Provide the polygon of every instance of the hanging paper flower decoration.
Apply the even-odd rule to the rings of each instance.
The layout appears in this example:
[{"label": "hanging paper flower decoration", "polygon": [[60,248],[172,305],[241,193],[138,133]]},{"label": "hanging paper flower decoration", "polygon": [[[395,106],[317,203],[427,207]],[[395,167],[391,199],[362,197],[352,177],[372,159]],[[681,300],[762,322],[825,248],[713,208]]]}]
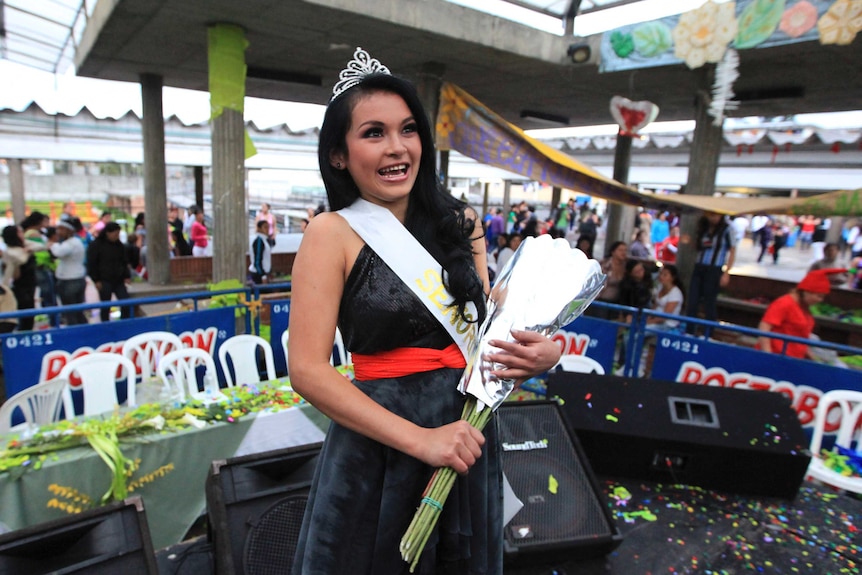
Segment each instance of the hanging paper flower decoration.
[{"label": "hanging paper flower decoration", "polygon": [[847,45],[851,44],[862,27],[862,0],[837,0],[820,19],[817,24],[820,35],[821,44],[830,44]]},{"label": "hanging paper flower decoration", "polygon": [[818,17],[817,10],[811,3],[806,0],[802,0],[786,10],[781,19],[779,29],[787,35],[793,38],[798,38],[813,28],[817,22]]},{"label": "hanging paper flower decoration", "polygon": [[641,56],[648,57],[654,57],[668,50],[673,45],[673,41],[670,28],[664,23],[660,21],[652,21],[637,26],[632,33],[634,48]]},{"label": "hanging paper flower decoration", "polygon": [[627,58],[634,50],[634,42],[631,34],[623,33],[614,30],[611,35],[610,42],[615,54],[621,58]]},{"label": "hanging paper flower decoration", "polygon": [[743,10],[738,21],[738,32],[735,42],[735,47],[739,49],[751,48],[763,42],[772,35],[779,23],[785,8],[785,0],[755,0]]},{"label": "hanging paper flower decoration", "polygon": [[677,25],[672,32],[675,48],[674,52],[677,57],[683,60],[689,68],[694,69],[703,66],[706,62],[717,63],[722,59],[729,43],[733,40],[736,35],[738,26],[735,16],[736,2],[729,2],[722,4],[716,4],[711,0],[696,10],[682,14]]}]

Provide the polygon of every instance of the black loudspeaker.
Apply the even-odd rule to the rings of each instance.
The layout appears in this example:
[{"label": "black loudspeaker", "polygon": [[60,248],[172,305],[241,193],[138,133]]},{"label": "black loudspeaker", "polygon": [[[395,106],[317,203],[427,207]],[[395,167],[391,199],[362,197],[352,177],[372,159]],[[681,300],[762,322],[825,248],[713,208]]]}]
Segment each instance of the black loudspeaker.
[{"label": "black loudspeaker", "polygon": [[524,505],[504,528],[505,559],[507,563],[519,563],[523,560],[552,561],[562,559],[568,560],[593,557],[606,554],[622,541],[592,471],[575,436],[569,433],[556,401],[529,401],[524,402],[505,402],[498,409],[500,441],[503,449],[503,470],[514,492]]},{"label": "black loudspeaker", "polygon": [[552,374],[548,381],[548,398],[557,396],[563,400],[563,410],[570,425],[579,438],[592,467],[599,476],[625,477],[657,482],[674,482],[735,493],[794,498],[804,478],[810,459],[808,440],[788,398],[780,393],[706,386],[648,379],[560,372]]},{"label": "black loudspeaker", "polygon": [[217,575],[263,575],[288,573],[294,556],[304,513],[321,443],[278,450],[213,462],[206,482],[207,511],[210,534],[215,558],[215,571]]},{"label": "black loudspeaker", "polygon": [[138,496],[72,516],[0,535],[0,575],[37,575],[61,573],[65,575],[159,575],[142,500]]}]

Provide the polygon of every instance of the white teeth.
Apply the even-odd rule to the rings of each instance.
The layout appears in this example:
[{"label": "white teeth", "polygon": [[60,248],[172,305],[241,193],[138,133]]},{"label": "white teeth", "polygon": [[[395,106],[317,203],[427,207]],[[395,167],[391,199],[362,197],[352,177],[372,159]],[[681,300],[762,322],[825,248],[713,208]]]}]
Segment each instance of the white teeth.
[{"label": "white teeth", "polygon": [[408,167],[404,164],[393,166],[387,168],[381,169],[379,172],[382,174],[405,171]]}]

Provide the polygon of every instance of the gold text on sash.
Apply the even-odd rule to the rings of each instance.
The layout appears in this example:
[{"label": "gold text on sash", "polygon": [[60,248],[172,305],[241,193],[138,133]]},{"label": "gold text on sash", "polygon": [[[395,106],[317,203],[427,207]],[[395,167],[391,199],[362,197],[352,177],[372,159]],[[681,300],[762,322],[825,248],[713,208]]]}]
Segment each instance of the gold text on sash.
[{"label": "gold text on sash", "polygon": [[452,305],[452,300],[443,283],[440,274],[436,270],[430,269],[424,272],[423,278],[417,279],[417,284],[426,297],[440,310],[441,314],[455,329],[458,334],[463,336],[469,349],[472,349],[475,338],[475,324],[473,315],[468,310],[465,314],[466,320],[456,313],[456,308]]}]

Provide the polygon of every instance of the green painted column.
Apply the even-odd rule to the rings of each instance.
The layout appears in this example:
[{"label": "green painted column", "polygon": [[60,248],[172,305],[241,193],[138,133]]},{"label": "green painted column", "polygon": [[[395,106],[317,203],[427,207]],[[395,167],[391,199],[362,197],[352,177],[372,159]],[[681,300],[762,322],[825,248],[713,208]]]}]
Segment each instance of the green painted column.
[{"label": "green painted column", "polygon": [[209,87],[211,99],[212,146],[212,203],[203,210],[211,209],[213,221],[212,229],[213,281],[238,280],[244,283],[247,269],[245,261],[249,246],[249,226],[245,185],[245,159],[254,154],[254,147],[246,133],[243,116],[246,72],[244,53],[248,45],[243,28],[230,24],[216,24],[208,28]]}]

